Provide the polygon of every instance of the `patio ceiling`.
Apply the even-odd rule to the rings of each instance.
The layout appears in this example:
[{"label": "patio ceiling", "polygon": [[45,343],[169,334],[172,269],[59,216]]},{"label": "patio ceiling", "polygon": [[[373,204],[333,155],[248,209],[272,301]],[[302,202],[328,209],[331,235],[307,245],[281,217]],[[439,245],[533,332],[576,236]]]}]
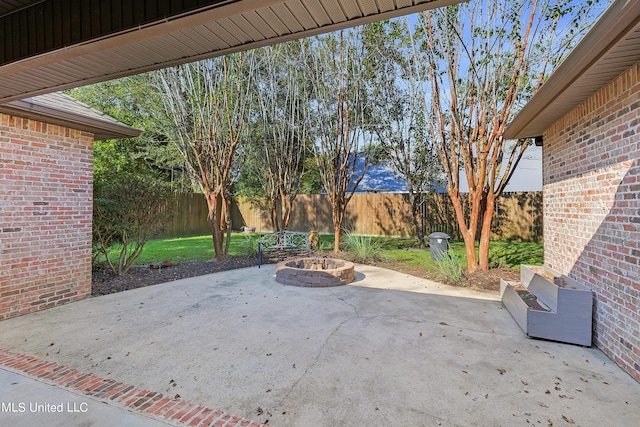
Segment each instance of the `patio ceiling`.
[{"label": "patio ceiling", "polygon": [[462,0],[174,0],[0,0],[0,103],[149,71],[188,62],[290,40],[457,3]]},{"label": "patio ceiling", "polygon": [[616,0],[598,22],[523,108],[505,130],[504,137],[510,139],[539,137],[555,122],[640,60],[640,1]]}]

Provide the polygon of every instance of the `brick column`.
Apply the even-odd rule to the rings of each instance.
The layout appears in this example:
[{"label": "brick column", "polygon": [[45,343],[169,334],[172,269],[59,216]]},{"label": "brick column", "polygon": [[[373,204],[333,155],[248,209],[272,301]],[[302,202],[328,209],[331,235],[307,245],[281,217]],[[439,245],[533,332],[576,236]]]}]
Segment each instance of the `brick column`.
[{"label": "brick column", "polygon": [[92,157],[93,135],[89,133],[0,113],[0,320],[51,307],[87,297],[91,291],[91,257],[92,189],[93,184]]}]

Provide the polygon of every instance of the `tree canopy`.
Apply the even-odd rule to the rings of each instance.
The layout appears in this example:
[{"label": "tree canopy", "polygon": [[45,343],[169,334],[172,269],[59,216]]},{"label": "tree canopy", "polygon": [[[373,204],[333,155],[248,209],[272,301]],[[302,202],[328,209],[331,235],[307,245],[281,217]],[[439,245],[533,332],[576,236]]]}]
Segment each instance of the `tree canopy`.
[{"label": "tree canopy", "polygon": [[[317,37],[208,60],[73,90],[69,94],[144,132],[137,140],[96,142],[95,148],[95,170],[151,172],[172,184],[174,191],[196,187],[207,199],[216,256],[224,256],[223,234],[230,232],[229,206],[233,190],[265,198],[275,229],[287,228],[294,198],[300,191],[325,191],[332,204],[337,251],[348,205],[371,160],[388,162],[407,183],[416,232],[424,243],[419,204],[436,182],[443,182],[454,206],[467,251],[468,269],[488,268],[488,254],[494,206],[529,145],[529,140],[509,141],[501,136],[507,124],[592,24],[608,0],[501,0],[489,2],[473,0],[407,17],[374,23]],[[461,194],[460,182],[468,181],[469,194]],[[355,165],[364,159],[364,169]],[[480,241],[478,258],[475,243]]]}]

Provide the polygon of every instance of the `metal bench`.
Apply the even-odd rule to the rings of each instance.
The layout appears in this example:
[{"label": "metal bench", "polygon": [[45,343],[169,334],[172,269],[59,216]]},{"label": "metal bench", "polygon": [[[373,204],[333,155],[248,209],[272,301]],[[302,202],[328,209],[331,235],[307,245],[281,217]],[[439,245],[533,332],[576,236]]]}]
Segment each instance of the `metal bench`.
[{"label": "metal bench", "polygon": [[263,253],[268,252],[275,252],[306,251],[308,257],[311,255],[311,249],[309,237],[309,232],[296,232],[284,230],[278,232],[262,235],[259,237],[258,248],[258,265],[260,268],[262,261]]}]

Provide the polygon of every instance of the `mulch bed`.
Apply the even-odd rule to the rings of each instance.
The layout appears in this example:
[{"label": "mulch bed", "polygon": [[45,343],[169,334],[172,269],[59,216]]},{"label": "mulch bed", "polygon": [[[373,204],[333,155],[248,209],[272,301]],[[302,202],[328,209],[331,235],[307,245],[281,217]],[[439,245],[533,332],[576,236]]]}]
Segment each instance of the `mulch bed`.
[{"label": "mulch bed", "polygon": [[187,262],[173,265],[164,268],[156,269],[147,266],[133,267],[125,276],[118,276],[108,269],[102,269],[94,270],[92,274],[92,296],[96,296],[119,292],[132,289],[203,275],[246,267],[257,266],[257,258],[253,256],[233,256],[222,261],[212,260]]}]

